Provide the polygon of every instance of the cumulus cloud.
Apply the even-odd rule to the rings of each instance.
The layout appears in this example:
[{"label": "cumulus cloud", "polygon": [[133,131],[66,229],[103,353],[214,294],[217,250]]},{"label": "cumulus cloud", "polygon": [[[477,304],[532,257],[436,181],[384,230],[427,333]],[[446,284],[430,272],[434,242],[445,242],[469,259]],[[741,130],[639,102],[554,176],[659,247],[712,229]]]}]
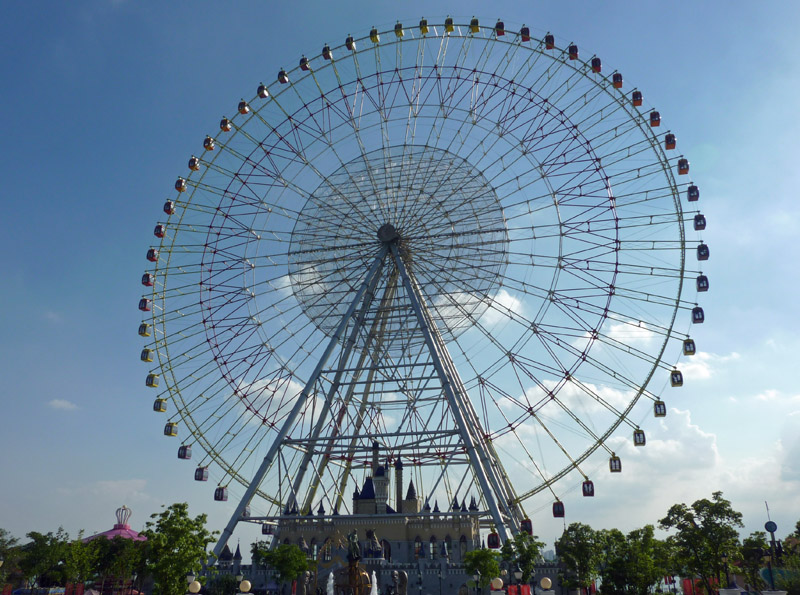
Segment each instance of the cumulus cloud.
[{"label": "cumulus cloud", "polygon": [[48,402],[48,406],[54,409],[59,410],[74,410],[78,409],[78,406],[70,401],[63,399],[53,399]]},{"label": "cumulus cloud", "polygon": [[694,355],[683,359],[679,367],[685,378],[692,380],[706,380],[717,374],[726,364],[739,360],[740,356],[737,352],[733,352],[728,355],[721,355],[705,352],[699,352]]}]

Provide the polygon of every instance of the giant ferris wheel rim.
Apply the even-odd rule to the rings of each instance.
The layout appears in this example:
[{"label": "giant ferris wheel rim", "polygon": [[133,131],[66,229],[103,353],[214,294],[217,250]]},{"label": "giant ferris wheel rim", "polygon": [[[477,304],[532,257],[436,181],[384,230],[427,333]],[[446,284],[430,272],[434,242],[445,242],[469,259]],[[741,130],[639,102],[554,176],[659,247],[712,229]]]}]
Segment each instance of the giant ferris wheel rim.
[{"label": "giant ferris wheel rim", "polygon": [[[233,439],[208,439],[206,428],[208,427],[209,410],[201,409],[192,387],[207,376],[222,371],[224,377],[227,374],[227,383],[235,396],[254,385],[252,379],[242,374],[237,378],[237,370],[247,366],[233,356],[233,341],[220,351],[215,325],[223,326],[241,324],[240,315],[222,315],[219,319],[212,318],[224,309],[220,304],[226,300],[230,303],[236,299],[227,286],[234,276],[227,276],[226,254],[232,247],[244,246],[242,259],[249,262],[247,254],[254,260],[248,265],[259,272],[261,258],[256,252],[247,252],[262,242],[261,236],[273,231],[269,227],[257,228],[256,222],[270,222],[270,216],[259,220],[258,209],[281,209],[287,219],[293,219],[296,225],[303,213],[303,206],[289,205],[288,201],[281,202],[281,199],[269,206],[262,199],[260,207],[255,202],[257,196],[248,196],[237,205],[238,191],[230,191],[232,185],[247,188],[247,182],[241,182],[269,172],[277,174],[273,178],[283,178],[285,188],[301,188],[297,195],[305,198],[306,203],[313,202],[314,192],[302,187],[303,171],[315,171],[319,164],[328,168],[329,174],[319,173],[317,188],[330,183],[330,175],[336,174],[333,167],[338,162],[339,171],[346,164],[337,152],[336,159],[330,160],[325,148],[333,150],[339,146],[324,141],[310,140],[306,144],[312,158],[306,158],[306,145],[299,145],[302,150],[295,152],[301,162],[292,164],[290,159],[285,162],[296,169],[289,172],[294,178],[283,178],[285,169],[278,174],[278,167],[271,170],[264,163],[270,152],[264,148],[271,134],[274,148],[287,140],[288,134],[279,131],[288,122],[295,130],[310,125],[300,121],[298,114],[307,113],[313,119],[313,102],[320,105],[318,113],[330,108],[333,104],[317,79],[327,73],[334,74],[342,95],[338,108],[345,106],[359,93],[368,94],[373,88],[379,96],[379,89],[387,84],[383,79],[397,73],[400,77],[394,80],[397,93],[403,86],[402,73],[409,71],[413,76],[411,78],[423,87],[428,79],[447,77],[456,81],[452,88],[458,90],[463,86],[462,77],[468,78],[470,75],[475,82],[484,76],[490,79],[490,83],[483,82],[483,88],[507,88],[508,97],[522,97],[547,113],[554,130],[561,130],[561,141],[553,151],[565,151],[565,166],[573,147],[589,147],[585,152],[598,162],[594,173],[599,183],[608,190],[609,217],[590,217],[582,221],[576,215],[571,218],[561,212],[571,207],[567,203],[576,197],[569,197],[569,192],[583,187],[583,184],[568,186],[568,200],[561,203],[555,197],[564,192],[564,186],[558,187],[553,183],[558,174],[545,175],[544,168],[550,163],[556,169],[557,162],[537,161],[534,152],[523,152],[519,160],[529,160],[532,163],[525,172],[541,171],[540,182],[547,189],[535,197],[520,198],[522,195],[500,191],[501,217],[508,230],[506,232],[512,239],[507,240],[507,252],[501,249],[495,258],[506,261],[506,268],[511,265],[513,279],[503,279],[480,288],[472,285],[479,277],[461,279],[461,286],[456,274],[455,285],[442,285],[432,274],[429,280],[430,291],[439,296],[459,296],[449,302],[437,304],[432,300],[439,322],[446,330],[450,323],[458,335],[477,328],[479,338],[490,342],[496,340],[481,324],[481,315],[473,316],[478,311],[499,311],[506,319],[506,325],[521,325],[523,322],[537,328],[535,332],[518,336],[509,348],[522,350],[538,341],[544,345],[547,341],[541,341],[541,335],[549,333],[550,348],[565,354],[578,355],[577,360],[570,366],[562,366],[568,380],[556,382],[553,386],[539,379],[534,383],[540,392],[549,393],[551,399],[572,381],[572,378],[586,362],[591,350],[588,348],[597,341],[612,349],[620,349],[606,329],[604,334],[602,326],[606,320],[615,320],[618,325],[629,325],[638,319],[640,329],[644,321],[644,328],[662,338],[659,348],[641,351],[636,344],[626,347],[636,358],[649,362],[649,371],[635,383],[629,382],[628,390],[635,389],[633,397],[623,407],[617,407],[606,401],[605,397],[594,395],[589,400],[613,412],[616,418],[605,428],[595,432],[582,419],[579,414],[575,414],[574,427],[594,436],[594,441],[576,455],[568,455],[569,462],[555,473],[542,473],[542,481],[532,490],[525,491],[520,499],[524,500],[545,489],[552,491],[552,484],[577,469],[580,472],[580,464],[599,448],[605,448],[605,442],[621,425],[627,423],[631,411],[643,395],[653,398],[653,393],[646,388],[657,371],[666,367],[662,360],[670,340],[674,338],[676,316],[681,310],[689,307],[689,302],[683,298],[685,273],[685,232],[684,232],[684,216],[679,194],[680,187],[673,173],[675,158],[668,157],[652,128],[649,126],[645,113],[632,106],[626,94],[621,93],[610,83],[610,79],[591,72],[592,66],[582,60],[570,60],[564,53],[566,50],[546,50],[544,41],[532,39],[530,48],[523,43],[518,32],[511,42],[499,39],[493,27],[479,27],[477,33],[469,30],[469,25],[455,25],[453,32],[440,31],[431,25],[432,34],[416,37],[413,30],[406,30],[402,38],[395,35],[393,28],[378,34],[382,41],[373,43],[369,36],[353,40],[358,50],[349,50],[347,44],[330,49],[332,55],[330,60],[320,55],[306,60],[305,64],[289,71],[280,70],[287,83],[280,82],[263,87],[270,96],[264,97],[258,95],[244,103],[248,110],[228,120],[233,126],[228,139],[224,131],[212,138],[217,143],[217,151],[205,151],[199,159],[205,169],[197,175],[191,171],[184,179],[188,186],[186,194],[179,192],[176,201],[181,207],[181,213],[174,221],[173,216],[165,224],[173,232],[171,237],[162,239],[161,250],[163,266],[157,265],[155,275],[162,282],[171,274],[179,280],[186,274],[185,265],[179,264],[177,269],[171,268],[173,255],[183,257],[187,251],[202,249],[204,257],[200,260],[200,269],[207,269],[199,274],[204,276],[198,296],[199,302],[206,313],[201,316],[200,322],[205,328],[208,353],[213,353],[213,365],[208,365],[198,381],[197,374],[175,374],[173,363],[185,366],[182,362],[189,354],[189,360],[203,352],[202,343],[190,343],[182,338],[175,343],[179,353],[170,353],[169,326],[175,315],[168,297],[179,303],[180,299],[165,284],[159,289],[156,285],[153,290],[153,303],[161,306],[160,312],[153,308],[153,326],[162,334],[156,338],[156,348],[161,362],[159,363],[167,384],[167,393],[179,407],[178,416],[191,429],[194,440],[197,440],[208,454],[206,461],[213,462],[223,468],[223,483],[233,478],[245,485],[248,482],[242,465],[243,452],[257,449],[266,440],[266,434],[259,436],[254,432],[237,456]],[[602,133],[591,139],[588,134],[601,125],[579,110],[570,112],[570,105],[565,109],[554,107],[552,114],[544,108],[553,98],[541,96],[539,92],[543,87],[527,87],[515,77],[503,78],[491,69],[483,71],[473,65],[472,69],[457,61],[453,64],[433,62],[432,64],[413,63],[403,68],[368,71],[366,74],[360,72],[359,57],[369,57],[374,52],[375,63],[380,64],[381,53],[387,46],[397,48],[398,61],[402,48],[416,42],[418,51],[431,41],[439,41],[440,49],[447,44],[459,45],[456,51],[466,56],[470,50],[463,48],[472,42],[483,43],[488,47],[497,45],[505,50],[505,55],[521,53],[534,65],[538,59],[549,60],[551,65],[545,71],[560,72],[563,68],[567,80],[574,78],[577,85],[585,85],[588,90],[578,96],[584,99],[601,96],[607,98],[602,109],[608,109],[609,116],[620,117],[619,127],[630,126],[632,131],[638,131],[638,142],[627,140],[623,135],[608,135],[604,138]],[[610,289],[606,289],[605,306],[598,305],[597,296],[574,298],[574,306],[571,305],[572,297],[565,296],[562,275],[583,276],[583,272],[579,270],[583,259],[575,248],[565,248],[581,232],[587,251],[595,250],[599,256],[598,246],[605,242],[610,245],[610,236],[601,234],[614,230],[614,245],[612,262],[594,256],[585,257],[588,272],[590,264],[597,264],[598,270],[584,276],[584,281],[594,274],[599,280],[589,282],[584,288],[601,288],[600,275]],[[659,238],[651,240],[652,251],[655,252],[657,244],[677,255],[675,261],[648,260],[646,256],[631,258],[630,261],[620,261],[620,230],[628,234],[631,229],[647,227],[647,221],[658,227],[664,225],[662,218],[673,218],[676,239],[666,240]],[[616,187],[613,181],[616,178],[606,172],[606,154],[599,155],[590,141],[600,142],[603,147],[611,145],[612,169],[619,161],[614,160],[619,151],[627,151],[628,156],[650,155],[650,160],[637,164],[641,170],[649,167],[655,174],[652,173],[643,176],[663,175],[663,186],[648,187],[637,195],[635,187],[643,178],[635,177],[625,181],[625,188],[629,191],[616,196],[613,193]],[[495,348],[495,358],[490,364],[476,369],[472,364],[470,354],[476,353],[476,347],[466,341],[455,343],[456,353],[472,368],[467,384],[472,390],[487,390],[480,387],[484,378],[496,378],[502,371],[508,372],[509,366],[503,359],[507,355],[499,347],[502,346],[502,340],[495,341],[501,344]],[[305,292],[310,295],[308,308],[303,311],[312,324],[300,323],[297,314],[288,323],[297,325],[304,338],[311,336],[310,326],[313,326],[316,317],[309,313],[322,302],[327,316],[334,316],[337,302],[331,297],[332,291],[325,291],[324,298],[317,298],[314,292],[319,292],[320,277],[305,282],[308,289],[298,290],[298,281],[288,283],[294,287],[295,300]],[[257,282],[255,276],[248,278],[249,272],[243,272],[244,283],[241,291],[249,291],[247,309],[250,319],[260,318],[270,307],[259,304],[255,290],[270,286],[269,295],[280,296],[280,301],[289,305],[289,298],[284,295],[286,287],[272,287],[282,281],[277,275],[268,275]],[[536,254],[531,240],[531,247],[524,250],[514,250],[531,238],[524,238],[521,242],[516,237],[525,230],[525,217],[540,221],[546,212],[556,213],[552,222],[540,226],[534,224],[530,230],[537,230],[545,237],[556,236],[557,253]],[[642,274],[641,278],[660,274],[673,283],[670,295],[663,295],[632,286],[624,288],[628,293],[626,298],[617,297],[623,289],[616,287],[619,275],[632,277],[650,268],[650,274]],[[509,158],[515,145],[525,146],[525,137],[509,129],[500,134],[493,145],[507,148],[498,156],[493,154],[494,161],[484,155],[478,161],[486,167],[475,167],[482,176],[484,170],[492,172],[498,170],[497,162]],[[290,390],[286,386],[292,382],[291,378],[302,377],[301,369],[293,367],[298,358],[306,358],[311,356],[303,353],[303,345],[296,345],[290,354],[275,353],[276,364],[274,370],[283,370],[282,388],[268,387],[273,392]],[[540,292],[545,299],[541,299],[540,312],[529,320],[500,302],[509,291],[521,292],[529,297]],[[661,300],[668,313],[659,322],[646,318],[644,313],[615,312],[611,305],[615,300],[650,302],[652,300]],[[559,320],[573,320],[575,328],[594,328],[583,351],[568,344],[566,339],[573,332],[566,327],[560,328],[558,325],[546,330],[548,312],[559,311]],[[519,277],[523,258],[529,258],[532,267],[552,269],[552,277],[547,288],[531,289],[530,277]],[[211,220],[206,225],[206,240],[203,246],[193,243],[196,239],[189,230],[198,224],[193,220],[184,221],[184,216],[197,217],[196,208]],[[243,427],[253,423],[248,416],[254,413],[256,399],[249,400],[239,397],[245,408],[234,414],[234,421],[228,421],[229,427]],[[461,118],[460,122],[467,122],[474,110],[477,112],[477,103],[453,104],[448,116],[453,120]],[[660,193],[671,201],[671,210],[648,212],[650,195]],[[415,126],[427,118],[435,123],[448,119],[443,116],[446,110],[441,102],[434,110],[431,114],[421,114],[413,116]],[[497,427],[493,432],[487,422],[487,439],[496,440],[515,433],[515,420],[510,419],[509,429]],[[589,358],[594,373],[606,378],[618,380],[616,372],[611,371],[606,361],[593,361]],[[280,411],[269,411],[268,405],[265,412],[259,411],[256,416],[264,427],[272,427],[280,417]],[[309,84],[312,78],[321,94],[319,97],[311,97],[306,101],[297,85],[304,81]],[[481,130],[489,138],[496,133],[489,120],[477,118],[471,124],[472,129]],[[342,81],[336,65],[352,59],[354,75],[350,80]],[[386,118],[387,125],[382,121],[373,122],[362,130],[387,134],[390,118]],[[500,411],[498,403],[505,399],[513,400],[503,387],[495,387],[496,395],[488,399]],[[193,203],[196,194],[203,200],[204,196],[219,196],[217,209],[211,209],[201,202]],[[603,324],[595,323],[592,327],[576,321],[586,316],[596,316],[604,309]],[[497,191],[494,185],[502,181],[501,188],[510,183],[509,180],[503,180],[501,172],[488,175],[493,191]],[[232,144],[237,137],[245,138],[244,144],[253,143],[248,156]],[[620,203],[625,203],[627,199],[633,206],[638,201],[645,205],[638,211],[630,205],[625,206],[632,209],[619,218]],[[277,106],[284,119],[271,120],[265,106]],[[250,132],[255,127],[254,120],[259,119],[262,130],[268,131],[261,140]],[[440,145],[438,140],[431,145],[421,144],[422,150],[446,150],[449,144]],[[213,185],[213,174],[228,179],[229,186],[224,188]],[[233,171],[224,159],[233,155],[239,160],[239,170]],[[466,305],[457,302],[464,293],[480,296]],[[469,149],[469,155],[475,155],[479,149],[462,140],[461,149]],[[299,98],[294,111],[283,107],[283,102],[294,101],[293,94]],[[328,206],[335,193],[328,194],[325,201],[317,200],[317,208]],[[644,254],[645,239],[630,240]],[[539,367],[542,374],[551,374],[556,369],[549,365]],[[353,125],[355,116],[351,115],[349,124],[346,117],[337,126]],[[233,221],[242,228],[234,233],[226,222]],[[303,260],[303,267],[314,268],[317,261]],[[420,266],[437,266],[436,262],[427,262],[420,256]],[[545,204],[549,193],[556,203],[552,208]],[[183,338],[198,330],[180,329]],[[593,384],[583,388],[585,394],[593,394]],[[259,496],[272,501],[273,497],[261,490]],[[262,331],[263,323],[260,321],[256,325],[259,328],[251,334],[256,335]],[[493,50],[483,50],[478,59],[486,57]],[[256,212],[244,215],[244,207],[256,209]],[[466,124],[457,126],[451,132],[464,131]],[[354,136],[359,137],[361,130],[357,126],[353,126]],[[570,118],[576,115],[586,118],[575,123]],[[262,342],[266,346],[275,335],[269,335]],[[276,254],[265,251],[266,259],[275,258]],[[577,232],[562,231],[574,224]],[[267,153],[255,161],[253,155],[260,152]],[[566,135],[572,130],[576,131],[573,141]],[[353,198],[346,199],[343,205],[352,206]],[[463,262],[461,260],[443,261],[451,265]],[[185,345],[192,345],[188,352],[180,353]],[[229,235],[227,244],[217,239]],[[480,89],[480,83],[473,82],[473,90]],[[573,98],[568,94],[569,84],[562,97]],[[527,215],[517,213],[517,209],[528,210]],[[581,289],[567,286],[573,294]],[[538,368],[533,362],[527,365],[531,370]],[[378,105],[374,109],[379,113],[385,108]],[[351,287],[354,282],[345,280],[344,285]],[[600,232],[590,230],[593,222]],[[191,243],[180,240],[181,237],[191,238]],[[579,227],[588,221],[587,231]],[[235,335],[237,343],[245,333]],[[415,165],[417,172],[423,169],[419,163]],[[231,414],[227,411],[218,414],[222,417]],[[229,397],[222,398],[222,402],[229,404]],[[570,337],[573,342],[578,342],[579,337]],[[406,149],[402,149],[400,157],[402,160]],[[336,85],[329,85],[329,90],[335,90]],[[222,290],[214,290],[216,282]],[[554,298],[562,287],[562,295]],[[608,336],[601,340],[594,335]],[[627,382],[621,381],[618,384],[625,387]],[[570,406],[560,406],[566,412]],[[207,300],[203,291],[210,292]],[[217,387],[217,395],[224,389]],[[413,119],[407,115],[407,124]],[[360,153],[362,157],[366,154],[362,148]],[[484,65],[491,64],[487,57]],[[346,93],[343,88],[353,87]],[[513,35],[507,31],[509,41]],[[370,168],[368,161],[365,176]],[[531,60],[530,56],[536,55],[536,60]],[[622,148],[614,145],[628,144]],[[363,99],[362,108],[368,103]],[[518,429],[526,422],[519,422]],[[465,156],[454,154],[463,160]],[[500,266],[499,260],[492,266]],[[433,133],[426,137],[429,142]],[[435,109],[440,109],[440,114],[435,113]],[[465,260],[465,269],[470,269]],[[554,355],[553,361],[560,363]],[[234,360],[232,364],[223,360]],[[224,263],[221,269],[217,263]],[[621,371],[619,377],[626,377]],[[358,231],[354,224],[351,229]],[[352,268],[356,274],[358,267]],[[287,305],[287,313],[292,307]],[[342,290],[341,297],[347,294]],[[601,123],[605,117],[598,118]],[[576,171],[567,173],[577,175]],[[328,211],[326,215],[336,214]],[[651,307],[645,303],[643,308]],[[330,133],[335,134],[332,126]]]}]

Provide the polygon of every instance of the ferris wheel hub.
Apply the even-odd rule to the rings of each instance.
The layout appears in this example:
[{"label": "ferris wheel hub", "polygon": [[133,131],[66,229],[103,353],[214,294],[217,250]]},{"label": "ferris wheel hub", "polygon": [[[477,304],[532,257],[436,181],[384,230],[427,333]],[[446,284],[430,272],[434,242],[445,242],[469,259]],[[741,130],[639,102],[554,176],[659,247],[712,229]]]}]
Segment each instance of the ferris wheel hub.
[{"label": "ferris wheel hub", "polygon": [[380,241],[384,243],[390,243],[400,239],[400,236],[392,224],[387,223],[378,228],[377,236]]}]

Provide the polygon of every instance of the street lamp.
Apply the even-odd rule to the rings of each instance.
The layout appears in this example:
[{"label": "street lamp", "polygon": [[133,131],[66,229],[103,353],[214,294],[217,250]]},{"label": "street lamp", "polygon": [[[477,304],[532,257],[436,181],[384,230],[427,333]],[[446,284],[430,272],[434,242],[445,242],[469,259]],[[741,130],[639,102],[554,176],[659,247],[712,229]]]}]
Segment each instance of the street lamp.
[{"label": "street lamp", "polygon": [[518,586],[519,584],[520,586],[523,573],[521,569],[518,564],[513,571],[513,575],[516,580]]},{"label": "street lamp", "polygon": [[202,586],[200,582],[196,580],[195,573],[190,572],[186,575],[187,587],[190,594],[196,595],[200,591]]},{"label": "street lamp", "polygon": [[441,567],[438,572],[439,584],[440,588],[439,591],[439,595],[442,595],[442,581],[443,577],[441,569]]},{"label": "street lamp", "polygon": [[721,559],[724,565],[726,578],[726,588],[732,588],[729,573],[728,560],[728,556],[726,552],[722,552]]},{"label": "street lamp", "polygon": [[481,574],[479,570],[476,570],[475,574],[473,576],[475,582],[476,588],[476,595],[481,592],[480,591],[480,584]]}]

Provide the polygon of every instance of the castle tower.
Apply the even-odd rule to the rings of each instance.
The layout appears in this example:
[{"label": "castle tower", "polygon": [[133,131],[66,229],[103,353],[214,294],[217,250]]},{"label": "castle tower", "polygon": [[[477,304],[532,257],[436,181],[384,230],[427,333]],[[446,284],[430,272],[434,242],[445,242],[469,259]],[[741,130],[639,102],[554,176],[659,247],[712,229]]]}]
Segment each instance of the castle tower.
[{"label": "castle tower", "polygon": [[375,498],[376,512],[382,514],[386,512],[386,508],[388,504],[389,479],[384,466],[378,466],[373,480],[375,492]]},{"label": "castle tower", "polygon": [[395,471],[395,484],[396,506],[396,510],[399,514],[403,512],[403,464],[401,459],[398,455],[394,465]]}]

